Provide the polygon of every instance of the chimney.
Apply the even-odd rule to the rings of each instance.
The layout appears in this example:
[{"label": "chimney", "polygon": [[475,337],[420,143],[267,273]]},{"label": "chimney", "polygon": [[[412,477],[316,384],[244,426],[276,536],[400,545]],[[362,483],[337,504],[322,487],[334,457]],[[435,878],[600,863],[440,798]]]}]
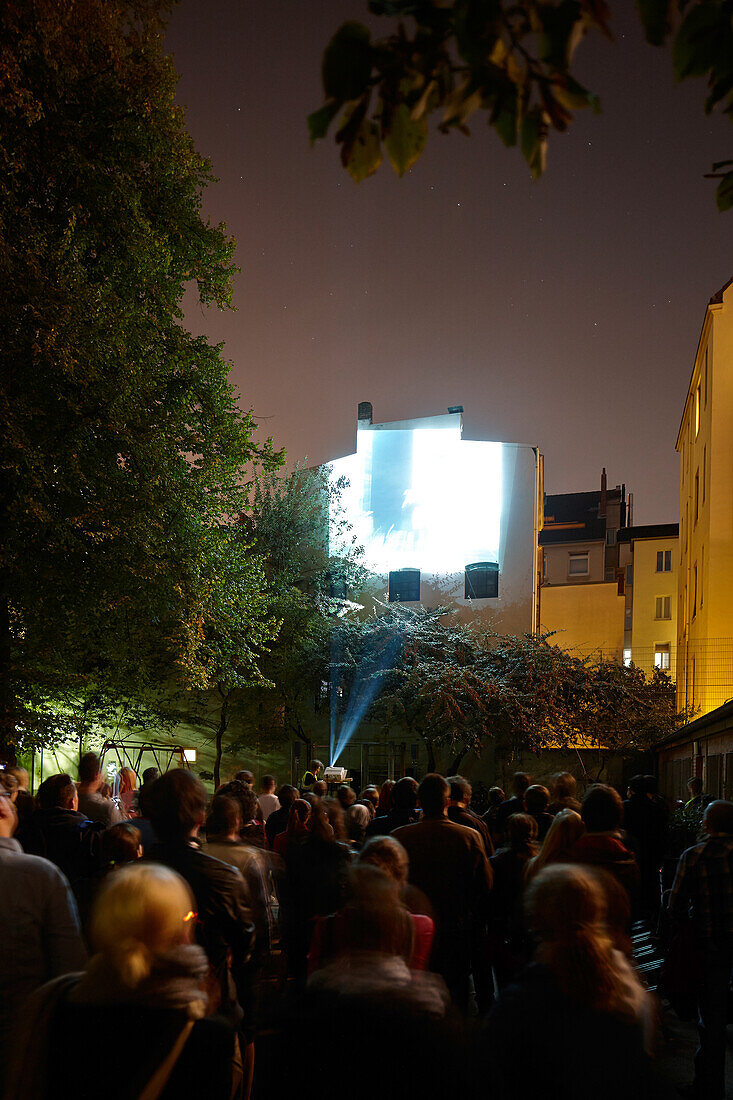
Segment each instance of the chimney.
[{"label": "chimney", "polygon": [[357,418],[359,422],[365,421],[371,424],[373,421],[373,410],[372,403],[368,401],[363,401],[358,403],[358,409]]},{"label": "chimney", "polygon": [[606,469],[603,467],[601,478],[601,486],[599,512],[599,518],[606,518],[607,502],[607,480]]}]

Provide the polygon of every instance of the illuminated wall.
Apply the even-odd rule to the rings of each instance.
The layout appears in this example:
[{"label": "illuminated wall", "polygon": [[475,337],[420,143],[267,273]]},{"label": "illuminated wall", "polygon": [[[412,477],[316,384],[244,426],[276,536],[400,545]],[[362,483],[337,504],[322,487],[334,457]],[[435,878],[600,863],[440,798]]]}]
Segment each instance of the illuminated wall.
[{"label": "illuminated wall", "polygon": [[[462,439],[462,419],[459,411],[439,416],[384,424],[358,421],[356,453],[331,462],[331,478],[347,478],[349,485],[341,500],[356,537],[365,550],[365,564],[374,576],[375,595],[387,599],[390,571],[420,569],[420,603],[429,607],[450,604],[463,612],[464,619],[478,612],[490,612],[501,630],[512,633],[533,630],[536,601],[536,559],[538,504],[542,499],[540,456],[531,446]],[[478,562],[498,569],[498,594],[491,598],[466,598],[465,568]]]}]

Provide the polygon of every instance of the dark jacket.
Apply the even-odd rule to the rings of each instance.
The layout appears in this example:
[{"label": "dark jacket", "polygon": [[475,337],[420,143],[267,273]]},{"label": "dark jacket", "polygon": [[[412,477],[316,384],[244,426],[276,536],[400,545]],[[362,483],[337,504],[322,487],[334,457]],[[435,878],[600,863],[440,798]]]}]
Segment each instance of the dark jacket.
[{"label": "dark jacket", "polygon": [[388,813],[376,816],[367,828],[366,837],[388,835],[398,828],[418,822],[421,818],[421,811],[417,809],[392,809]]},{"label": "dark jacket", "polygon": [[524,880],[527,863],[532,856],[531,852],[518,852],[510,848],[501,848],[492,856],[490,862],[494,877],[494,886],[491,898],[491,925],[497,935],[511,941],[517,948],[526,946],[526,937],[522,907]]},{"label": "dark jacket", "polygon": [[56,865],[66,876],[80,904],[80,909],[84,910],[91,894],[91,882],[100,865],[100,838],[105,826],[89,820],[83,813],[67,809],[37,809],[18,838],[26,852],[44,857]]},{"label": "dark jacket", "polygon": [[427,897],[436,927],[431,966],[444,976],[450,988],[470,969],[470,930],[475,921],[484,919],[487,912],[492,881],[492,872],[477,831],[452,822],[445,817],[435,819],[428,819],[396,829],[392,835],[403,844],[409,855],[409,882]]},{"label": "dark jacket", "polygon": [[497,809],[495,821],[495,829],[498,834],[503,837],[505,831],[508,818],[514,814],[525,812],[523,797],[513,796],[502,803]]},{"label": "dark jacket", "polygon": [[[251,974],[248,965],[254,942],[254,928],[244,880],[239,870],[203,852],[197,844],[190,842],[173,844],[155,844],[145,858],[166,865],[179,873],[187,882],[194,896],[197,910],[196,928],[198,941],[205,950],[219,985],[221,1000],[220,1012],[229,1020],[238,1021],[241,1015],[237,1005],[246,1008],[250,999]],[[234,988],[230,979],[228,964],[230,965]]]},{"label": "dark jacket", "polygon": [[482,818],[469,808],[464,808],[457,806],[450,806],[448,809],[448,818],[455,823],[476,830],[483,841],[486,856],[489,857],[494,854],[494,847],[489,828]]},{"label": "dark jacket", "polygon": [[269,816],[265,824],[265,833],[268,847],[272,850],[275,837],[286,830],[288,823],[290,807],[282,806],[277,810],[273,811]]},{"label": "dark jacket", "polygon": [[634,854],[625,845],[618,834],[604,833],[586,833],[576,841],[569,854],[568,860],[599,868],[610,874],[626,892],[633,917],[638,904],[639,888],[639,870]]}]

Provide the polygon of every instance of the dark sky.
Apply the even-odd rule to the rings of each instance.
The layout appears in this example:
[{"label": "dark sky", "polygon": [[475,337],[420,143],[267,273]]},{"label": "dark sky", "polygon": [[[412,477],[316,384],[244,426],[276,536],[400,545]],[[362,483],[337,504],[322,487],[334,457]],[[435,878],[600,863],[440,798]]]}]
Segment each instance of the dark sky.
[{"label": "dark sky", "polygon": [[674,445],[706,301],[733,273],[729,248],[733,216],[716,214],[713,183],[702,178],[714,160],[731,155],[730,122],[703,116],[704,84],[672,85],[670,54],[643,44],[631,3],[613,0],[616,43],[590,37],[579,48],[577,76],[602,97],[603,115],[580,114],[568,135],[551,135],[547,173],[533,184],[518,150],[506,150],[479,114],[473,117],[470,136],[431,134],[425,154],[401,182],[388,164],[357,187],[341,168],[332,137],[310,149],[305,116],[321,104],[320,61],[324,45],[342,21],[365,18],[367,0],[181,0],[167,37],[181,75],[180,95],[197,148],[211,159],[220,182],[206,194],[205,211],[236,236],[238,275],[233,313],[188,308],[187,324],[224,344],[243,403],[261,417],[262,429],[295,460],[322,461],[353,450],[357,401],[372,400],[377,421],[426,415],[464,404],[464,437],[533,443],[544,453],[547,492],[596,489],[604,465],[611,485],[624,481],[635,497],[635,523],[670,522],[678,517],[678,463]]}]

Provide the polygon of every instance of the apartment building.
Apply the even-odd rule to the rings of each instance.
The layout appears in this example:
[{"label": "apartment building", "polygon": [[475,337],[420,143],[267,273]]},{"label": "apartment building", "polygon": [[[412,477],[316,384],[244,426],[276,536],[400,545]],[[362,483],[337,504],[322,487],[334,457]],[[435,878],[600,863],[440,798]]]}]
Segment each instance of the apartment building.
[{"label": "apartment building", "polygon": [[669,674],[674,681],[676,674],[677,632],[677,593],[679,524],[659,524],[622,528],[618,533],[619,567],[623,572],[625,605],[624,620],[624,661],[639,666],[649,677],[656,668]]}]

